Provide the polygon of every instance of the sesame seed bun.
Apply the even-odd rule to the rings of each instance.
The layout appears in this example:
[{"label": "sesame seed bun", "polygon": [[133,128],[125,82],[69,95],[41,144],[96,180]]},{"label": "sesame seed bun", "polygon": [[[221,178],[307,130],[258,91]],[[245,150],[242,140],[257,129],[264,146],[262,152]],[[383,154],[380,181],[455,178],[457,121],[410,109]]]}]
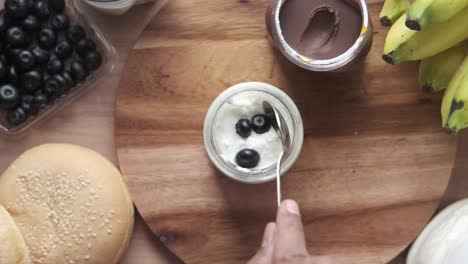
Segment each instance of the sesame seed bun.
[{"label": "sesame seed bun", "polygon": [[98,153],[82,147],[64,144],[47,144],[28,150],[12,163],[0,178],[0,203],[9,211],[22,234],[33,263],[117,263],[125,251],[132,233],[134,218],[134,210],[132,202],[121,175],[114,165]]},{"label": "sesame seed bun", "polygon": [[31,263],[28,251],[22,236],[14,221],[4,207],[0,206],[0,263],[19,264],[27,264]]}]

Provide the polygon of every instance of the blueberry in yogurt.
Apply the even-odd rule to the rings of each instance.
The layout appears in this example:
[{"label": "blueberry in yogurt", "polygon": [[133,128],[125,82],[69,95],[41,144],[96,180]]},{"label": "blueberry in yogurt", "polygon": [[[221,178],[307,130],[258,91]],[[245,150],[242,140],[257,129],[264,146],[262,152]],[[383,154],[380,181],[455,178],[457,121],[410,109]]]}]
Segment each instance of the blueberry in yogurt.
[{"label": "blueberry in yogurt", "polygon": [[252,124],[250,120],[248,119],[241,119],[237,122],[236,126],[236,130],[237,134],[243,138],[246,138],[250,136],[252,131]]},{"label": "blueberry in yogurt", "polygon": [[271,127],[269,120],[266,115],[262,114],[258,114],[260,115],[255,115],[252,119],[252,126],[255,133],[259,134],[263,134],[269,131]]},{"label": "blueberry in yogurt", "polygon": [[260,156],[258,152],[252,149],[244,149],[240,151],[239,151],[237,155],[236,156],[236,162],[240,167],[250,169],[255,167],[259,164],[260,160]]}]

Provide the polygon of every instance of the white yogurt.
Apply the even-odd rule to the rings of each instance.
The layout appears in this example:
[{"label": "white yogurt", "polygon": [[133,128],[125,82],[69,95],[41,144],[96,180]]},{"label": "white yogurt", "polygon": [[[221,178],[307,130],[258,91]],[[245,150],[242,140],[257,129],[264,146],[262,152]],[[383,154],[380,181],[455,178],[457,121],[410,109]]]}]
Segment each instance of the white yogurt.
[{"label": "white yogurt", "polygon": [[[236,123],[241,119],[247,119],[251,120],[253,116],[260,114],[265,114],[263,107],[263,101],[267,100],[260,94],[237,94],[225,102],[220,108],[215,116],[214,125],[215,129],[214,138],[215,144],[219,152],[223,159],[235,165],[241,170],[251,171],[260,170],[273,166],[277,163],[280,154],[282,150],[282,142],[272,126],[268,132],[262,134],[258,134],[253,131],[249,137],[243,138],[236,133]],[[260,161],[256,168],[250,169],[240,168],[236,163],[236,156],[238,152],[247,148],[252,149],[258,152],[260,156]]]}]

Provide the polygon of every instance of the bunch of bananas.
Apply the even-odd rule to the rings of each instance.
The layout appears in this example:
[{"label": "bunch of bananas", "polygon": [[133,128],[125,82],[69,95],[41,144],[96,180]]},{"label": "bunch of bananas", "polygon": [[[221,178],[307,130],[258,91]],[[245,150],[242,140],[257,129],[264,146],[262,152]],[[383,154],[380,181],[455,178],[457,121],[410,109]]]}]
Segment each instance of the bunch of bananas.
[{"label": "bunch of bananas", "polygon": [[387,63],[396,64],[408,61],[421,60],[419,72],[419,87],[426,92],[439,92],[445,90],[441,111],[443,128],[450,132],[458,132],[468,126],[468,0],[386,0],[380,15],[380,21],[383,26],[391,26],[386,39],[383,54],[383,58]]}]

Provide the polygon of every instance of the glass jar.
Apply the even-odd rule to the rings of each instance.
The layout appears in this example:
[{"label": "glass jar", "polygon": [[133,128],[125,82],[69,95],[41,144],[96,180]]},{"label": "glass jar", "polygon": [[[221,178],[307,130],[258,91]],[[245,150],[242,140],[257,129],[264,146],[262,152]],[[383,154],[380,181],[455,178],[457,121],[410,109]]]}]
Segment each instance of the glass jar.
[{"label": "glass jar", "polygon": [[322,71],[343,71],[348,69],[355,64],[363,60],[370,50],[373,40],[373,27],[367,5],[365,0],[353,0],[349,1],[359,6],[362,17],[362,25],[360,34],[354,44],[345,52],[333,58],[327,59],[316,59],[306,57],[300,54],[288,44],[282,34],[280,16],[281,9],[286,0],[269,0],[266,11],[266,26],[271,40],[276,48],[280,50],[283,55],[290,61],[300,67],[308,70],[321,72]]},{"label": "glass jar", "polygon": [[[218,129],[221,125],[234,132],[228,131],[234,134],[236,129],[236,122],[226,123],[219,123],[226,120],[222,114],[227,113],[220,110],[227,106],[232,106],[234,100],[257,100],[252,104],[261,104],[261,100],[266,101],[277,110],[284,119],[288,129],[291,139],[287,151],[284,155],[281,164],[281,169],[280,174],[282,175],[290,169],[298,158],[302,149],[304,133],[302,119],[299,111],[296,105],[288,95],[279,89],[269,84],[257,82],[248,82],[235,85],[227,89],[216,98],[210,107],[205,118],[204,129],[204,139],[205,147],[209,157],[215,166],[225,175],[235,180],[246,183],[264,183],[275,179],[276,175],[276,163],[281,149],[276,153],[271,153],[270,158],[275,158],[275,162],[266,163],[266,166],[258,166],[258,168],[246,169],[239,166],[233,160],[232,153],[227,153],[223,150],[221,140],[224,138],[229,141],[230,137],[222,133],[226,130]],[[230,116],[232,120],[236,120],[246,117],[238,116],[234,117]],[[242,140],[240,136],[234,135],[239,137],[235,140]],[[280,137],[271,129],[276,137]],[[261,106],[256,105],[257,109],[261,109]],[[224,144],[229,144],[232,142],[224,142]],[[234,143],[232,147],[236,148]],[[255,135],[259,137],[262,135]]]}]

